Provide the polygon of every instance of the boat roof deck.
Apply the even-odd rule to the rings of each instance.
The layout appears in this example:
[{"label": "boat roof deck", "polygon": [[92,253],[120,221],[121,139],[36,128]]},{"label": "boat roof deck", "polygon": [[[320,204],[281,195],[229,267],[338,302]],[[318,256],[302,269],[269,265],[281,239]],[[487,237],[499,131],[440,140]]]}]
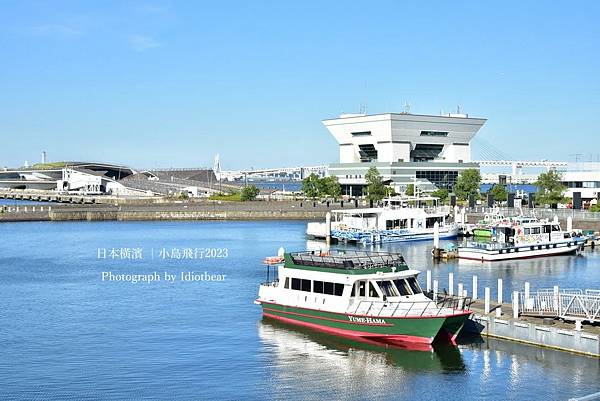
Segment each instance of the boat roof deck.
[{"label": "boat roof deck", "polygon": [[393,268],[406,269],[407,265],[401,254],[374,252],[347,250],[349,251],[340,251],[328,253],[321,253],[317,251],[310,251],[290,253],[291,260],[295,265],[310,266],[322,268],[349,270],[374,269],[383,268]]}]

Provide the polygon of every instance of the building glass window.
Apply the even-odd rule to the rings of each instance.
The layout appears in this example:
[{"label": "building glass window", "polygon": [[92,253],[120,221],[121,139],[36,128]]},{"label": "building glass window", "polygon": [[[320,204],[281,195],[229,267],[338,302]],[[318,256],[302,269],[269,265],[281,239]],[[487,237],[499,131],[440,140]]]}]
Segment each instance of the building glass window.
[{"label": "building glass window", "polygon": [[433,171],[421,170],[416,172],[416,178],[426,179],[439,188],[444,188],[450,190],[455,186],[458,175],[458,171]]},{"label": "building glass window", "polygon": [[421,131],[420,134],[420,136],[439,137],[447,137],[449,133],[448,132],[434,131]]}]

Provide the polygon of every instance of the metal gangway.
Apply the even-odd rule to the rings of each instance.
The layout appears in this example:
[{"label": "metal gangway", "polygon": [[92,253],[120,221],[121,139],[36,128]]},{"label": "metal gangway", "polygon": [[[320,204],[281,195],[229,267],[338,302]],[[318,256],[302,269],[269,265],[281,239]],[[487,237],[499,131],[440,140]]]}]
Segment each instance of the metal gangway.
[{"label": "metal gangway", "polygon": [[551,317],[563,319],[567,321],[586,321],[592,323],[596,323],[600,322],[600,290],[586,289],[564,289],[560,290],[556,287],[551,289],[540,289],[529,294],[520,291],[518,304],[519,314],[527,316],[546,317]]}]

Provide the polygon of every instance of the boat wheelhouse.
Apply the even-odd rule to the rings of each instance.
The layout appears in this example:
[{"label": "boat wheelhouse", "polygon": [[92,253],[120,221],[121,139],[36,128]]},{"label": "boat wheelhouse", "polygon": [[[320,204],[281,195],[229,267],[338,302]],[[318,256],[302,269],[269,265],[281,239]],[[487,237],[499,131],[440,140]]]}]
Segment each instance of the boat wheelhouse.
[{"label": "boat wheelhouse", "polygon": [[347,251],[340,250],[324,253],[312,251],[284,254],[284,263],[278,266],[278,279],[260,285],[257,303],[262,305],[264,316],[286,322],[338,335],[388,343],[400,343],[413,342],[431,344],[437,336],[454,341],[471,313],[465,309],[465,298],[453,298],[448,305],[439,303],[427,297],[421,289],[417,280],[419,271],[410,269],[400,254]]},{"label": "boat wheelhouse", "polygon": [[[340,241],[367,244],[385,242],[394,242],[424,240],[430,240],[434,238],[435,224],[438,222],[439,238],[445,239],[457,237],[459,226],[449,221],[450,207],[436,205],[439,199],[434,197],[392,197],[384,200],[382,207],[336,210],[331,211],[332,218],[330,232],[331,238]],[[314,238],[326,238],[328,233],[327,223],[310,222],[307,226],[307,235]]]},{"label": "boat wheelhouse", "polygon": [[492,238],[495,227],[499,225],[513,224],[525,224],[540,221],[534,217],[519,216],[511,217],[506,217],[498,212],[492,213],[485,214],[484,219],[480,220],[472,229],[473,236],[483,238]]},{"label": "boat wheelhouse", "polygon": [[574,236],[571,232],[563,231],[558,221],[539,220],[534,218],[518,217],[507,222],[503,222],[490,226],[490,240],[486,242],[470,241],[466,245],[458,247],[458,258],[485,261],[491,261],[528,258],[575,253],[581,250],[586,239]]}]

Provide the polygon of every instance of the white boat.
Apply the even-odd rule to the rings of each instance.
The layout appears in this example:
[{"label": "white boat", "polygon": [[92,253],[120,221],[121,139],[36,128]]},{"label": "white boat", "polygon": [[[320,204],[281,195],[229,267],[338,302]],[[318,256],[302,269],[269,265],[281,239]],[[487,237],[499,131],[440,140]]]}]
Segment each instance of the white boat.
[{"label": "white boat", "polygon": [[433,301],[424,294],[417,280],[418,271],[409,268],[400,254],[382,253],[340,250],[324,252],[311,251],[291,253],[285,253],[281,256],[266,258],[265,264],[278,264],[276,280],[272,282],[269,272],[267,282],[260,285],[258,298],[254,302],[262,306],[263,316],[339,336],[388,344],[400,345],[406,343],[431,344],[436,337],[454,342],[472,311],[467,309],[465,297],[453,298],[442,301],[437,298]]},{"label": "white boat", "polygon": [[549,256],[579,252],[582,248],[585,240],[561,229],[560,224],[556,221],[539,220],[532,218],[516,218],[509,222],[498,224],[490,227],[491,235],[489,242],[470,241],[466,245],[458,247],[458,258],[482,261],[492,261]]},{"label": "white boat", "polygon": [[[382,207],[341,210],[335,210],[331,211],[332,220],[330,234],[332,238],[340,241],[367,244],[385,242],[393,242],[423,240],[432,240],[434,235],[434,226],[437,221],[439,228],[439,238],[444,239],[457,237],[459,229],[458,225],[448,221],[451,211],[450,206],[437,206],[438,197],[397,197],[385,199]],[[328,228],[326,223],[310,222],[307,226],[306,234],[310,237],[318,239],[323,239],[327,237]]]}]

